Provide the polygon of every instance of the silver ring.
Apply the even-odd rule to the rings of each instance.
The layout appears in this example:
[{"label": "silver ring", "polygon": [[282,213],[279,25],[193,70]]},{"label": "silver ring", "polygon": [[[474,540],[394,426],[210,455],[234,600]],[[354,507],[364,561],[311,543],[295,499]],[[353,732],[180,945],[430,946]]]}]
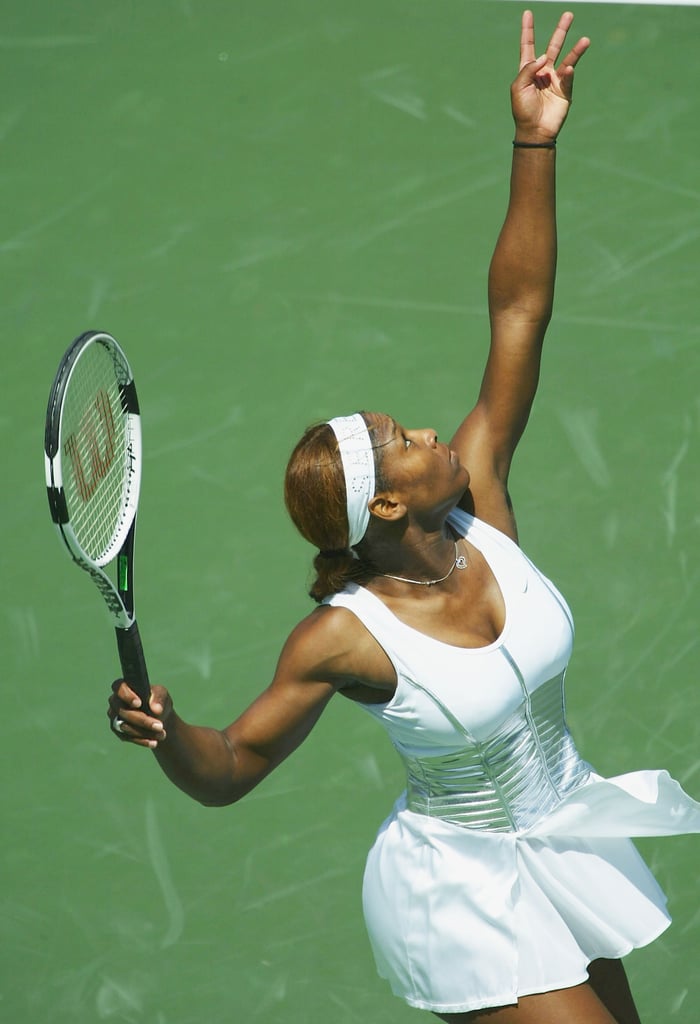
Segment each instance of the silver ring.
[{"label": "silver ring", "polygon": [[123,731],[124,721],[118,717],[114,717],[111,722],[111,728],[113,732],[119,735],[123,735]]}]

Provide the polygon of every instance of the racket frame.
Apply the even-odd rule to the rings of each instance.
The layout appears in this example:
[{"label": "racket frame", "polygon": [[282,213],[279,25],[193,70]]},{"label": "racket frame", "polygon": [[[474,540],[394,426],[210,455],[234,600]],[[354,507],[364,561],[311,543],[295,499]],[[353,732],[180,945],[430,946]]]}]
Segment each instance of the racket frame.
[{"label": "racket frame", "polygon": [[[47,410],[44,447],[47,496],[52,520],[72,559],[90,576],[103,598],[115,626],[122,673],[147,707],[150,694],[150,685],[134,610],[133,570],[136,516],[140,490],[142,452],[139,404],[132,372],[125,354],[113,336],[105,332],[91,330],[83,333],[68,348],[62,359],[51,389]],[[111,538],[104,550],[94,558],[87,554],[81,545],[72,526],[64,488],[64,468],[62,464],[62,450],[61,415],[65,396],[72,376],[82,356],[91,344],[102,344],[109,352],[113,360],[122,412],[125,418],[126,448],[124,481],[121,512]],[[116,585],[105,570],[105,565],[116,560]]]}]

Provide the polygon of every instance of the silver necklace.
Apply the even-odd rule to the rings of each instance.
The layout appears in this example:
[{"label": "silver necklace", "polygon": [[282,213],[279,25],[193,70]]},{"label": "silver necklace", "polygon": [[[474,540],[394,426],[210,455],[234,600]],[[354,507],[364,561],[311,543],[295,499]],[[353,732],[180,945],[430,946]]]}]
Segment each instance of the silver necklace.
[{"label": "silver necklace", "polygon": [[454,542],[455,554],[454,561],[446,574],[440,578],[429,580],[417,580],[387,573],[379,573],[381,576],[405,583],[430,587],[445,581],[452,575],[455,569],[463,570],[467,568],[468,562],[466,556],[459,554],[458,545],[456,541]]}]

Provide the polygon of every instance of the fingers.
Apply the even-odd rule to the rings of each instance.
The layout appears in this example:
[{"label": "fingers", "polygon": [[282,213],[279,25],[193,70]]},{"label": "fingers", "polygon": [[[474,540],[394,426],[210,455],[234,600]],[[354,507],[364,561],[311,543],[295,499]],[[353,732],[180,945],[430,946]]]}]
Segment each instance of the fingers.
[{"label": "fingers", "polygon": [[[112,693],[109,699],[107,713],[112,731],[119,740],[154,749],[166,738],[163,722],[152,714],[141,710],[142,703],[140,699],[124,680],[116,680],[112,685]],[[152,695],[150,711],[157,714],[163,711],[163,702]]]},{"label": "fingers", "polygon": [[577,42],[563,59],[557,71],[561,88],[562,94],[569,103],[572,99],[574,78],[574,70],[576,65],[588,48],[590,44],[590,40],[586,37],[582,37]]},{"label": "fingers", "polygon": [[530,10],[525,10],[522,14],[520,44],[520,61],[519,65],[520,71],[527,64],[535,60],[534,16]]},{"label": "fingers", "polygon": [[548,63],[554,65],[559,57],[561,51],[566,39],[566,36],[573,20],[574,16],[571,12],[566,12],[562,14],[545,51]]},{"label": "fingers", "polygon": [[[552,35],[543,56],[542,65],[546,64],[554,66],[559,58],[574,17],[572,12],[567,11],[562,14]],[[530,10],[525,10],[522,15],[520,45],[520,71],[526,65],[536,60],[535,42],[534,17]],[[590,39],[582,36],[562,60],[561,66],[574,67],[590,45]]]},{"label": "fingers", "polygon": [[574,68],[578,62],[590,45],[590,39],[587,37],[581,37],[563,59],[559,68],[569,67]]},{"label": "fingers", "polygon": [[[121,741],[127,741],[140,746],[144,746],[150,749],[155,749],[166,737],[164,726],[160,720],[151,718],[141,713],[128,712],[114,720],[118,723],[118,730],[113,727],[112,731],[116,733]],[[133,716],[138,713],[138,717]]]},{"label": "fingers", "polygon": [[113,697],[109,699],[111,705],[115,697],[119,704],[135,708],[140,708],[142,703],[140,698],[136,692],[130,688],[127,682],[122,679],[117,679],[112,684],[112,689]]}]

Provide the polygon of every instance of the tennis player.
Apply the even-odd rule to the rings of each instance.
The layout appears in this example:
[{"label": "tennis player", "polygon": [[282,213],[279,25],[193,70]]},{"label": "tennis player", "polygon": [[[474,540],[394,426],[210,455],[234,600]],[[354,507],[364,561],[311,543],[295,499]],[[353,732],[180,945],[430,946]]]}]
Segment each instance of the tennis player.
[{"label": "tennis player", "polygon": [[[700,809],[665,772],[643,771],[603,780],[579,754],[564,720],[563,682],[573,640],[571,613],[562,595],[521,551],[507,484],[512,457],[527,422],[538,382],[541,347],[552,309],[556,262],[555,169],[557,139],[570,108],[575,68],[590,43],[585,37],[564,50],[573,15],[563,14],[542,56],[536,56],[532,13],[522,18],[520,70],[510,90],[515,127],[510,199],[489,272],[490,347],[478,399],[447,445],[429,428],[409,429],[384,413],[353,413],[309,428],[291,455],[285,482],[286,506],[302,534],[318,549],[312,595],[320,605],[295,628],[284,646],[273,681],[251,706],[224,730],[188,724],[177,715],[167,689],[153,686],[150,715],[125,681],[115,683],[108,707],[112,728],[122,741],[151,748],[166,775],[187,794],[206,805],[228,805],[246,795],[303,742],[336,692],[354,701],[383,725],[405,764],[407,783],[368,855],[363,891],[364,913],[378,968],[398,996],[444,1021],[505,1024],[640,1024],[620,958],[657,937],[669,924],[663,894],[630,840],[632,836],[700,831]],[[426,347],[425,372],[446,354]]]}]

